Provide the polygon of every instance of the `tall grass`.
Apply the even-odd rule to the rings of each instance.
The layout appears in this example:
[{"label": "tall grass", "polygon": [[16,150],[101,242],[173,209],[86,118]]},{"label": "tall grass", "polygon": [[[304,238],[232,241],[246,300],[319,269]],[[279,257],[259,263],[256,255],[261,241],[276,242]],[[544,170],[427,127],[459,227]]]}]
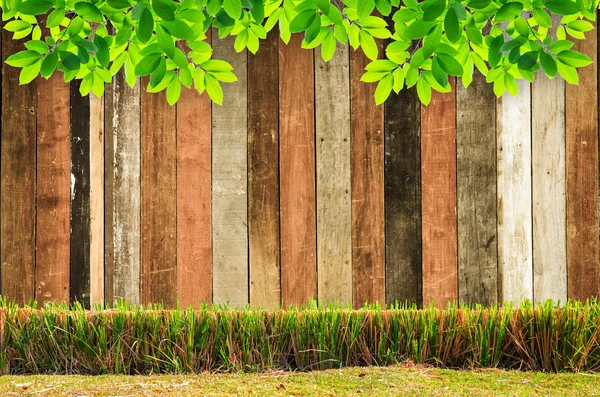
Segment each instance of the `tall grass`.
[{"label": "tall grass", "polygon": [[235,310],[222,306],[203,307],[198,310],[164,310],[158,305],[142,307],[120,303],[110,310],[99,307],[87,312],[80,306],[48,304],[38,309],[33,305],[22,307],[1,300],[0,305],[0,370],[6,373],[70,373],[93,374],[182,373],[212,371],[261,371],[270,369],[301,370],[335,368],[343,366],[386,365],[409,361],[456,368],[494,367],[499,368],[550,371],[600,371],[600,304],[596,302],[569,302],[559,308],[551,302],[535,307],[526,303],[520,310],[510,306],[485,308],[450,305],[442,311],[432,307],[420,310],[410,306],[399,306],[386,310],[376,305],[357,310],[333,306],[318,308],[314,303],[305,308],[271,311],[244,309]]}]

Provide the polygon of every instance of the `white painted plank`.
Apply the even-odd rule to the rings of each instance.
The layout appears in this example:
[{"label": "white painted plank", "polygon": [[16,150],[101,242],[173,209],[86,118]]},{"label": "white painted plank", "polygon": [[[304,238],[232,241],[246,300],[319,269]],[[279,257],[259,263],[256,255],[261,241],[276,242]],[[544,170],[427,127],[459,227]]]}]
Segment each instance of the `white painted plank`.
[{"label": "white painted plank", "polygon": [[507,94],[498,100],[497,119],[498,183],[498,243],[499,265],[499,288],[500,302],[512,301],[518,307],[523,299],[533,300],[532,233],[532,193],[531,170],[531,95],[530,84],[524,80],[518,81],[519,93],[514,97]]},{"label": "white painted plank", "polygon": [[234,36],[217,40],[218,32],[214,29],[213,38],[214,58],[228,61],[233,67],[239,81],[223,85],[224,101],[222,106],[212,103],[212,183],[213,261],[213,303],[227,303],[238,307],[248,304],[248,246],[247,215],[247,52],[236,53],[234,49]]},{"label": "white painted plank", "polygon": [[341,304],[352,304],[352,243],[351,226],[352,220],[351,191],[350,100],[349,54],[347,46],[338,46],[334,57],[326,64],[319,54],[315,54],[316,137],[317,207],[317,252],[318,298],[322,303],[337,302]]}]

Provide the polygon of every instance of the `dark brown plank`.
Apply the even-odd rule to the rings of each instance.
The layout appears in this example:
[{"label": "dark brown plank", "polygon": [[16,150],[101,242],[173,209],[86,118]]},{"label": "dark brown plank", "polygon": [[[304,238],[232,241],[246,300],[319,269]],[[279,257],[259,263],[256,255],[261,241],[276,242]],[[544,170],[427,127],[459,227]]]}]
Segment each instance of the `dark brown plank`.
[{"label": "dark brown plank", "polygon": [[250,305],[268,308],[275,308],[279,306],[281,298],[279,231],[279,110],[279,72],[277,67],[279,60],[279,31],[275,29],[268,34],[267,40],[262,42],[259,55],[248,54],[248,185],[249,192],[248,205],[249,249],[250,271]]},{"label": "dark brown plank", "polygon": [[401,90],[398,95],[392,94],[385,105],[385,195],[386,293],[386,304],[409,302],[422,306],[421,226],[421,153],[420,144],[421,104],[414,88]]},{"label": "dark brown plank", "polygon": [[298,305],[307,303],[309,299],[317,297],[316,260],[316,214],[314,118],[314,83],[313,52],[301,49],[302,35],[294,35],[288,45],[282,44],[279,51],[280,113],[280,195],[281,227],[281,267],[282,299],[285,306],[291,304]]},{"label": "dark brown plank", "polygon": [[[168,105],[164,91],[157,94],[148,93],[142,88],[141,101],[141,155],[142,159],[141,174],[141,300],[144,304],[161,302],[167,307],[174,307],[177,299],[177,242],[176,238],[177,228],[177,179],[176,108]],[[147,87],[148,78],[141,78],[141,87]]]},{"label": "dark brown plank", "polygon": [[566,140],[567,196],[567,264],[568,268],[567,285],[568,298],[584,300],[600,294],[600,259],[598,191],[599,186],[598,123],[598,71],[596,62],[598,49],[597,42],[597,30],[586,33],[586,40],[576,41],[574,49],[587,55],[595,62],[591,65],[579,70],[579,86],[567,85],[566,94]]},{"label": "dark brown plank", "polygon": [[34,298],[35,236],[36,140],[37,88],[35,81],[25,86],[19,86],[19,77],[20,69],[8,66],[4,62],[8,57],[24,48],[21,41],[13,41],[12,33],[2,30],[2,86],[1,149],[1,197],[0,232],[1,293],[6,298],[21,303],[27,302]]},{"label": "dark brown plank", "polygon": [[37,83],[38,90],[37,147],[37,195],[36,228],[36,299],[40,304],[49,301],[69,302],[70,252],[70,125],[70,85],[64,82],[61,74],[57,73],[49,79],[38,78]]},{"label": "dark brown plank", "polygon": [[71,138],[71,226],[70,249],[70,302],[78,302],[88,307],[90,303],[90,106],[89,97],[82,97],[79,92],[80,80],[73,80],[71,84],[71,122],[70,126]]},{"label": "dark brown plank", "polygon": [[[360,307],[366,302],[385,302],[385,272],[384,177],[384,106],[376,107],[374,99],[375,84],[364,84],[360,79],[369,60],[361,51],[351,51],[351,109],[352,149],[351,153],[352,163],[352,217],[353,301],[354,307]],[[380,52],[384,45],[379,41]]]},{"label": "dark brown plank", "polygon": [[486,83],[484,76],[476,72],[471,85],[465,89],[460,81],[456,90],[457,113],[457,144],[458,246],[459,298],[461,303],[489,305],[496,304],[498,297],[498,266],[497,243],[497,210],[496,199],[497,193],[496,172],[496,100],[492,85]]},{"label": "dark brown plank", "polygon": [[458,300],[457,259],[456,179],[456,118],[455,79],[451,79],[452,93],[444,94],[434,92],[430,106],[422,106],[422,143],[421,147],[422,187],[423,257],[423,301],[426,306],[434,300],[438,307],[444,307],[448,301]]}]

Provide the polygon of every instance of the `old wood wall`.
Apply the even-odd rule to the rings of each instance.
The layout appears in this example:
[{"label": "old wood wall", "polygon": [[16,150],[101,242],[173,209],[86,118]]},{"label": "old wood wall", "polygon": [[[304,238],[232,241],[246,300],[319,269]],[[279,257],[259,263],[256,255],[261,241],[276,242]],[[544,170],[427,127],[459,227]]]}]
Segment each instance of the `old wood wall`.
[{"label": "old wood wall", "polygon": [[[405,90],[377,108],[373,100],[374,86],[359,82],[366,60],[362,54],[340,48],[331,62],[325,63],[313,52],[301,49],[297,36],[287,46],[271,33],[258,56],[233,51],[231,40],[214,41],[215,55],[233,64],[240,82],[225,86],[225,102],[222,107],[191,91],[184,91],[178,105],[169,107],[163,94],[149,94],[138,86],[130,88],[118,73],[103,98],[79,97],[77,84],[66,85],[57,77],[23,86],[18,85],[18,71],[2,64],[1,165],[1,295],[14,300],[108,302],[125,299],[135,303],[162,302],[169,306],[215,302],[268,307],[306,303],[311,298],[361,307],[365,302],[405,302],[444,305],[449,299],[468,304],[492,304],[500,301],[585,299],[600,294],[598,72],[596,65],[582,69],[580,86],[566,86],[562,80],[541,78],[531,85],[521,81],[519,95],[497,99],[481,75],[466,90],[458,78],[453,94],[436,94],[428,108],[419,103],[414,89]],[[595,31],[577,48],[597,61]],[[2,60],[20,47],[3,31]]]}]

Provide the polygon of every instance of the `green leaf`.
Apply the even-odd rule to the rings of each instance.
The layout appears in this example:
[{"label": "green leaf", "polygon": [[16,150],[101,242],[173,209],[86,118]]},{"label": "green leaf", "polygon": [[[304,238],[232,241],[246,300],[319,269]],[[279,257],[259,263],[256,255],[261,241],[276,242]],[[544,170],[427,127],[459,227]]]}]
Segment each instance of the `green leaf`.
[{"label": "green leaf", "polygon": [[47,79],[53,74],[56,69],[59,60],[58,53],[55,51],[45,56],[42,62],[40,71],[42,76]]},{"label": "green leaf", "polygon": [[577,85],[579,84],[579,77],[576,68],[566,65],[561,62],[557,62],[558,72],[563,79],[568,83],[570,84]]},{"label": "green leaf", "polygon": [[45,54],[47,53],[49,49],[48,45],[44,42],[39,40],[32,40],[30,41],[25,43],[25,46],[27,49],[35,51],[41,54]]},{"label": "green leaf", "polygon": [[567,0],[546,0],[545,5],[552,13],[560,15],[572,15],[578,13],[580,10],[580,6],[575,2]]},{"label": "green leaf", "polygon": [[375,1],[373,0],[361,0],[357,1],[356,9],[358,18],[363,18],[368,16],[372,13],[375,8]]},{"label": "green leaf", "polygon": [[159,17],[164,20],[168,21],[172,21],[175,19],[174,8],[177,8],[172,6],[168,3],[172,3],[168,0],[152,0],[152,8],[157,15]]},{"label": "green leaf", "polygon": [[172,79],[167,88],[167,93],[166,95],[168,103],[172,106],[177,102],[180,96],[181,92],[181,83],[179,79],[175,78],[173,79]]},{"label": "green leaf", "polygon": [[582,67],[590,65],[593,61],[586,55],[576,51],[568,50],[567,51],[563,51],[558,54],[557,57],[560,61],[566,65],[574,67]]},{"label": "green leaf", "polygon": [[202,68],[209,72],[229,72],[234,69],[233,68],[228,62],[221,60],[208,60],[200,65]]},{"label": "green leaf", "polygon": [[8,57],[6,61],[7,64],[14,67],[24,67],[32,65],[41,59],[41,55],[37,51],[29,50],[24,50],[26,51],[21,51]]},{"label": "green leaf", "polygon": [[175,21],[162,21],[161,23],[168,31],[173,37],[180,39],[193,39],[195,35],[193,29],[183,21],[178,19],[173,20]]},{"label": "green leaf", "polygon": [[59,51],[59,56],[62,63],[68,70],[77,70],[80,68],[81,64],[80,59],[74,54],[70,52],[65,51],[61,51],[60,53]]},{"label": "green leaf", "polygon": [[541,52],[540,55],[540,61],[543,71],[551,78],[555,77],[557,73],[557,66],[556,61],[553,56],[545,52]]},{"label": "green leaf", "polygon": [[367,31],[361,30],[359,33],[359,42],[362,49],[364,53],[368,58],[372,60],[376,60],[379,54],[379,50],[377,44],[373,38]]},{"label": "green leaf", "polygon": [[154,20],[152,14],[149,9],[145,8],[144,9],[140,18],[139,23],[136,27],[136,32],[139,39],[144,43],[148,42],[152,36],[154,28]]},{"label": "green leaf", "polygon": [[446,7],[446,0],[427,0],[422,4],[423,16],[423,21],[435,21],[438,17],[442,15]]},{"label": "green leaf", "polygon": [[393,77],[391,73],[388,73],[380,80],[377,86],[374,94],[376,105],[380,105],[386,101],[390,95],[392,91],[393,85]]},{"label": "green leaf", "polygon": [[463,72],[463,68],[461,64],[453,57],[447,54],[443,53],[438,53],[436,56],[439,62],[442,69],[447,73],[454,76],[462,76]]},{"label": "green leaf", "polygon": [[307,29],[312,24],[316,17],[317,13],[313,10],[305,10],[297,15],[290,23],[289,29],[291,33],[296,33],[301,32]]},{"label": "green leaf", "polygon": [[223,93],[222,88],[219,83],[217,79],[212,76],[206,73],[204,77],[204,82],[205,88],[211,100],[221,106],[223,102]]},{"label": "green leaf", "polygon": [[541,26],[545,28],[549,28],[552,26],[552,22],[550,17],[546,11],[540,8],[534,8],[533,10],[533,14],[536,22]]},{"label": "green leaf", "polygon": [[538,55],[539,55],[538,51],[530,51],[520,56],[518,60],[518,68],[522,70],[530,70],[537,63]]},{"label": "green leaf", "polygon": [[157,42],[161,48],[169,58],[173,58],[175,50],[175,45],[174,41],[172,37],[166,30],[162,25],[157,25],[156,30]]},{"label": "green leaf", "polygon": [[104,38],[96,34],[94,37],[94,44],[98,49],[96,53],[96,57],[98,61],[103,68],[107,67],[110,61],[110,56],[108,44]]},{"label": "green leaf", "polygon": [[427,81],[421,76],[418,81],[417,84],[417,93],[420,100],[426,106],[430,104],[432,96],[431,87]]},{"label": "green leaf", "polygon": [[145,76],[150,74],[158,67],[160,63],[160,59],[164,57],[159,53],[153,53],[144,57],[135,67],[135,76]]},{"label": "green leaf", "polygon": [[236,20],[240,19],[242,12],[241,0],[223,0],[223,4],[222,6],[226,13],[232,18]]},{"label": "green leaf", "polygon": [[160,57],[158,65],[156,67],[152,72],[150,76],[150,80],[149,82],[150,86],[154,88],[155,87],[164,79],[166,72],[166,60],[162,57]]},{"label": "green leaf", "polygon": [[38,15],[45,14],[54,4],[50,1],[28,0],[19,4],[17,7],[18,12],[23,14],[30,15]]},{"label": "green leaf", "polygon": [[38,62],[23,68],[20,73],[19,80],[19,84],[22,85],[28,84],[36,78],[40,71],[41,63],[39,60]]},{"label": "green leaf", "polygon": [[403,34],[408,40],[416,40],[422,38],[428,34],[429,32],[437,23],[436,21],[432,21],[428,22],[420,19],[416,20],[410,25],[406,29]]},{"label": "green leaf", "polygon": [[444,22],[444,27],[446,31],[446,35],[449,41],[455,44],[462,36],[462,30],[460,27],[459,21],[454,9],[450,9],[447,13]]},{"label": "green leaf", "polygon": [[96,22],[100,22],[100,23],[104,22],[104,18],[102,14],[98,8],[94,5],[90,3],[86,2],[77,2],[74,6],[77,13],[87,21]]},{"label": "green leaf", "polygon": [[113,8],[117,10],[125,9],[131,7],[131,3],[127,0],[107,0],[108,5]]},{"label": "green leaf", "polygon": [[32,24],[23,20],[12,20],[4,25],[4,29],[10,32],[16,32],[21,31],[32,28]]},{"label": "green leaf", "polygon": [[94,76],[92,73],[88,73],[82,80],[80,84],[79,91],[82,96],[85,96],[89,94],[92,89],[94,80]]},{"label": "green leaf", "polygon": [[502,22],[511,21],[515,19],[516,17],[520,15],[523,10],[523,3],[519,2],[510,2],[503,5],[497,12],[495,18],[495,22]]}]

